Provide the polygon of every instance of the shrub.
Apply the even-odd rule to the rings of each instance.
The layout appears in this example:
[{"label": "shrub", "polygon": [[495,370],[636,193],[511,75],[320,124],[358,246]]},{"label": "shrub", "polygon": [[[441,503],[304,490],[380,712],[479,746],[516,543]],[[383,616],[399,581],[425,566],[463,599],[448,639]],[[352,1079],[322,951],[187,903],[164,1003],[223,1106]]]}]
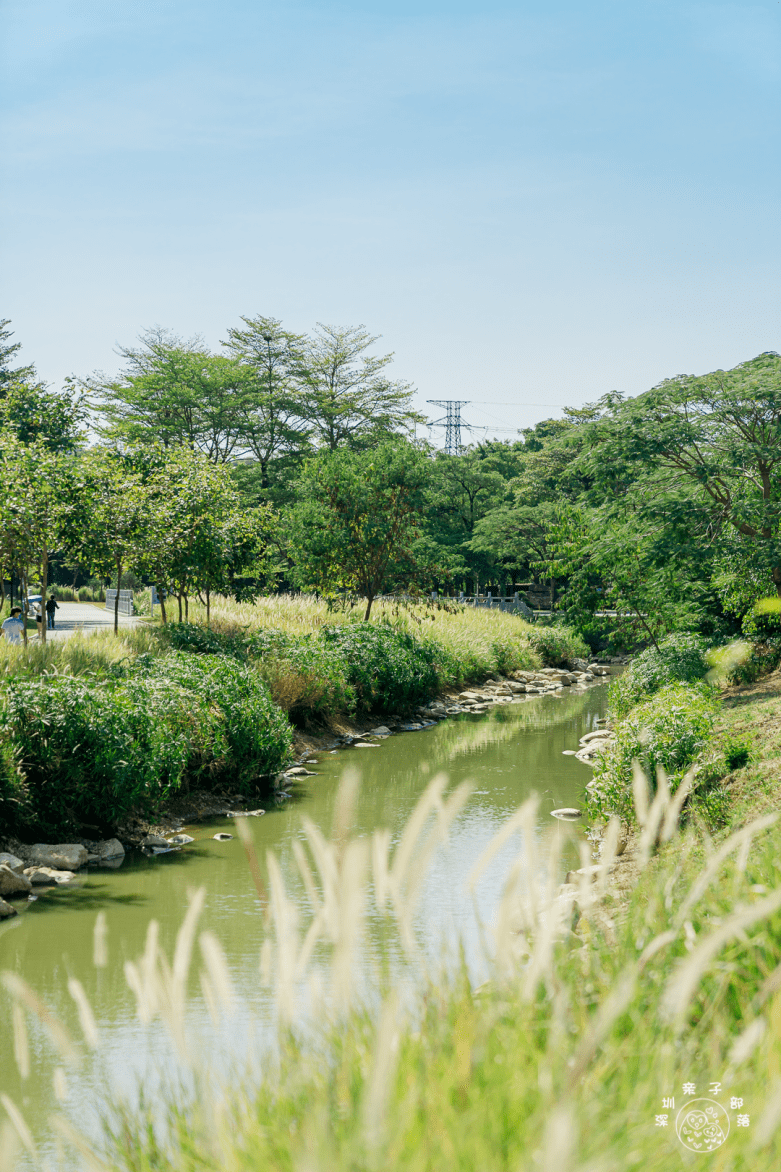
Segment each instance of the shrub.
[{"label": "shrub", "polygon": [[274,653],[266,653],[258,661],[257,670],[267,684],[275,702],[299,723],[310,717],[323,717],[354,711],[356,704],[356,692],[349,679],[349,668],[340,650],[328,646],[310,636],[304,636],[299,641],[289,640],[288,645]]},{"label": "shrub", "polygon": [[588,658],[590,654],[588,645],[578,633],[566,626],[557,624],[546,625],[540,622],[527,630],[527,638],[534,649],[538,652],[546,666],[556,667],[571,666],[575,659]]},{"label": "shrub", "polygon": [[621,719],[636,705],[646,700],[663,688],[676,682],[695,683],[704,678],[709,669],[706,657],[706,643],[699,635],[675,633],[666,638],[657,649],[653,647],[647,649],[636,658],[628,669],[610,685],[609,704],[611,714],[617,719]]},{"label": "shrub", "polygon": [[31,681],[11,680],[3,698],[0,721],[7,744],[18,753],[29,797],[24,817],[39,833],[58,835],[86,825],[106,829],[114,826],[132,810],[150,812],[175,788],[192,780],[211,785],[223,780],[247,792],[261,776],[278,771],[290,757],[291,731],[285,715],[274,705],[263,682],[249,669],[221,656],[209,661],[174,653],[163,658],[140,654],[133,665],[115,664],[108,677],[99,683],[83,678],[60,677]]},{"label": "shrub", "polygon": [[348,681],[354,688],[358,704],[364,709],[382,714],[407,709],[427,699],[436,692],[438,684],[436,664],[438,650],[433,643],[419,639],[409,632],[383,624],[357,623],[323,629],[320,637],[325,646],[337,651],[346,663]]},{"label": "shrub", "polygon": [[633,784],[633,761],[638,760],[654,787],[658,766],[667,772],[673,792],[687,770],[707,747],[712,737],[717,705],[715,694],[704,684],[673,683],[664,687],[652,698],[637,706],[617,727],[614,741],[609,748],[595,758],[594,771],[595,789],[591,791],[601,814],[612,812],[629,821],[634,819]]},{"label": "shrub", "polygon": [[175,683],[198,701],[195,715],[207,733],[200,732],[192,736],[193,755],[187,764],[190,776],[217,775],[246,791],[259,777],[277,772],[290,759],[292,740],[291,729],[285,714],[276,707],[265,684],[252,669],[223,656],[204,659],[181,653],[175,653],[158,659],[151,658],[135,669],[147,672],[153,680]]}]

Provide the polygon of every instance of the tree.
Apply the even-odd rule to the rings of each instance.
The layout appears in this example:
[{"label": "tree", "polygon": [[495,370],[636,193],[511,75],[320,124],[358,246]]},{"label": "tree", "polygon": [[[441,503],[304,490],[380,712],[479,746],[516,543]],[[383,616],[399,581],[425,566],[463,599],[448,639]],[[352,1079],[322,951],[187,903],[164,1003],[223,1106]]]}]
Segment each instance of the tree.
[{"label": "tree", "polygon": [[81,562],[93,572],[107,579],[115,575],[117,585],[114,609],[114,633],[118,632],[119,592],[123,571],[137,566],[140,561],[149,525],[149,494],[145,486],[145,475],[132,454],[104,447],[96,447],[89,450],[80,462],[72,496],[66,511],[66,531],[69,546]]},{"label": "tree", "polygon": [[407,383],[390,381],[383,372],[393,359],[392,353],[378,358],[365,353],[379,339],[370,335],[363,327],[341,328],[318,324],[315,334],[305,341],[299,374],[303,390],[302,414],[312,426],[317,444],[333,452],[343,445],[364,446],[391,432],[409,432],[416,422],[424,422],[424,418],[411,409],[412,387]]},{"label": "tree", "polygon": [[259,315],[253,318],[241,317],[244,328],[229,328],[227,342],[222,343],[247,372],[246,392],[242,399],[241,441],[258,462],[261,474],[261,488],[267,490],[270,486],[270,469],[274,461],[285,454],[298,453],[307,446],[308,434],[302,415],[304,410],[298,378],[306,339],[283,329],[280,320]]},{"label": "tree", "polygon": [[34,365],[12,368],[9,364],[10,360],[21,350],[22,346],[19,342],[10,343],[9,339],[13,336],[13,332],[5,328],[10,325],[10,319],[0,319],[0,396],[4,395],[4,389],[9,383],[33,381],[36,377]]},{"label": "tree", "polygon": [[369,619],[374,598],[385,590],[405,583],[414,569],[412,551],[425,501],[425,490],[430,464],[420,451],[402,439],[389,439],[368,453],[349,450],[322,453],[306,463],[299,485],[298,502],[291,514],[292,539],[300,585],[325,592],[348,590],[359,594],[367,599],[365,619]]},{"label": "tree", "polygon": [[[49,556],[63,543],[63,521],[67,502],[72,495],[73,477],[73,460],[55,453],[45,441],[39,438],[28,444],[22,443],[12,431],[0,431],[0,480],[3,490],[0,496],[0,526],[3,540],[0,546],[1,570],[16,571],[21,583],[23,598],[27,597],[29,590],[29,574],[31,567],[37,571],[41,586],[41,605],[44,612],[47,594]],[[41,630],[41,639],[45,643],[47,635],[45,622]]]},{"label": "tree", "polygon": [[614,497],[642,492],[652,478],[655,495],[664,494],[669,504],[671,520],[690,525],[693,515],[700,518],[701,538],[716,542],[726,526],[735,530],[746,542],[749,559],[757,565],[766,564],[775,590],[781,597],[781,356],[771,351],[727,371],[718,371],[699,377],[682,375],[665,381],[636,399],[615,403],[605,416],[585,428],[590,450],[582,458],[602,493],[608,489]]},{"label": "tree", "polygon": [[215,463],[225,463],[241,449],[248,394],[247,370],[235,359],[211,354],[200,339],[195,338],[186,343],[166,330],[154,329],[141,334],[139,347],[121,347],[118,352],[126,361],[126,368],[114,379],[98,372],[82,383],[95,398],[98,410],[104,421],[102,429],[107,438],[131,446],[158,444],[166,447],[185,447],[202,453]]}]

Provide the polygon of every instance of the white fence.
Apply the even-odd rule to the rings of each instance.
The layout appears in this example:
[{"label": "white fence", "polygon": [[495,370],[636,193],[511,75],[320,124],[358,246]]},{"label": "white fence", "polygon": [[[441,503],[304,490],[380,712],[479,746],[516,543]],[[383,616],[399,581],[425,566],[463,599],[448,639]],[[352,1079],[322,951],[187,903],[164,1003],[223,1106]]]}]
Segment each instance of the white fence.
[{"label": "white fence", "polygon": [[[133,591],[128,589],[121,589],[119,592],[119,600],[118,613],[125,616],[132,616],[134,612],[133,609]],[[115,605],[116,589],[106,588],[106,594],[105,609],[109,611],[113,614]]]}]

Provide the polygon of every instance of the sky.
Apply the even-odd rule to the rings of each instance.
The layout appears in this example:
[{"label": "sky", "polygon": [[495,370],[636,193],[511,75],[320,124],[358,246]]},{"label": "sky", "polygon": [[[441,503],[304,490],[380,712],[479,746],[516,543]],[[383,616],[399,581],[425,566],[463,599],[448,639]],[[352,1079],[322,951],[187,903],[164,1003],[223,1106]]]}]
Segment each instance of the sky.
[{"label": "sky", "polygon": [[395,352],[392,375],[416,385],[416,404],[434,419],[442,414],[428,399],[462,399],[472,438],[514,438],[519,429],[615,390],[632,396],[677,373],[705,373],[781,347],[781,4],[648,0],[417,0],[266,3],[260,0],[0,0],[0,309],[42,377],[57,387],[67,375],[119,369],[115,348],[156,324],[216,348],[241,315],[269,314],[297,333],[321,323],[364,326],[380,337],[377,353]]}]

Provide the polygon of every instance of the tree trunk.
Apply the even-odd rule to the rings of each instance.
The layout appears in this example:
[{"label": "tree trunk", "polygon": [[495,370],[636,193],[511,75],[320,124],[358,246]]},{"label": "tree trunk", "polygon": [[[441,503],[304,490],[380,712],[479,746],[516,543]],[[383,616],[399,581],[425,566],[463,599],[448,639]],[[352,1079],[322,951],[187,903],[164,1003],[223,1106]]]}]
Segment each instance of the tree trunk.
[{"label": "tree trunk", "polygon": [[207,624],[207,628],[210,628],[210,589],[207,585],[206,590],[206,602]]},{"label": "tree trunk", "polygon": [[371,610],[374,596],[370,594],[368,598],[368,603],[364,617],[364,621],[369,621],[370,615]]},{"label": "tree trunk", "polygon": [[20,579],[22,591],[22,597],[21,601],[22,605],[23,635],[23,642],[26,648],[28,644],[27,623],[27,604],[28,586],[26,569],[20,573]]},{"label": "tree trunk", "polygon": [[186,592],[184,596],[185,606],[185,621],[189,623],[189,596]]},{"label": "tree trunk", "polygon": [[42,643],[47,642],[47,630],[48,618],[46,610],[47,591],[48,581],[48,549],[44,548],[42,556],[41,599],[41,611],[42,617],[40,638]]},{"label": "tree trunk", "polygon": [[182,624],[182,595],[180,591],[177,595],[179,623]]},{"label": "tree trunk", "polygon": [[162,620],[164,625],[167,623],[167,619],[165,607],[164,595],[162,591],[162,588],[158,587],[158,592],[160,600],[160,604]]},{"label": "tree trunk", "polygon": [[117,575],[117,584],[114,603],[114,635],[118,634],[119,595],[122,572],[122,563],[121,559],[117,559],[116,563]]}]

